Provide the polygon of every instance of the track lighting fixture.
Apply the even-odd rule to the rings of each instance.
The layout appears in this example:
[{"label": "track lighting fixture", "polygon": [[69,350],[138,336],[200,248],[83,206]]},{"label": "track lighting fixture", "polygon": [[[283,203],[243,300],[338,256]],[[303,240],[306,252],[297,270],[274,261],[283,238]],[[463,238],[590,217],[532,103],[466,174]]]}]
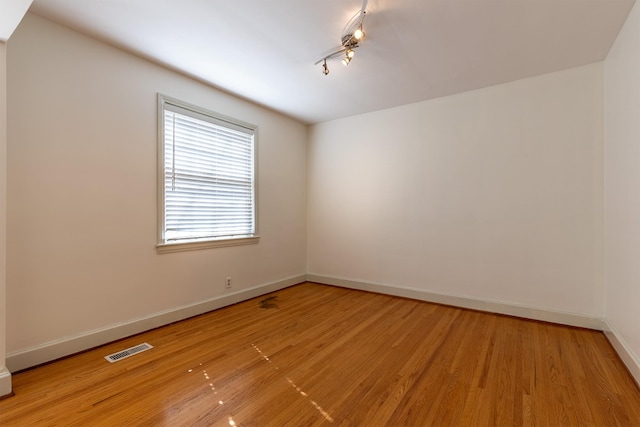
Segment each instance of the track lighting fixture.
[{"label": "track lighting fixture", "polygon": [[343,31],[341,38],[341,47],[317,61],[314,65],[321,63],[323,64],[323,75],[329,75],[329,70],[327,66],[327,60],[332,59],[341,55],[344,54],[342,62],[345,66],[349,64],[355,55],[355,49],[359,47],[359,42],[363,40],[365,35],[363,28],[363,22],[365,17],[366,11],[367,0],[364,0],[362,7],[347,23]]}]

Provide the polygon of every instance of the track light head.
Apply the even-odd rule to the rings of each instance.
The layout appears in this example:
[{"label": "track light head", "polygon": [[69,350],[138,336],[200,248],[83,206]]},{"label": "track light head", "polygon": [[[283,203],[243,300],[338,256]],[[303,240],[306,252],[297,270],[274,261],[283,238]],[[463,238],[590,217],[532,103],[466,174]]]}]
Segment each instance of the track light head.
[{"label": "track light head", "polygon": [[326,60],[325,58],[323,65],[323,73],[324,75],[328,75],[329,74],[329,70],[327,66]]}]

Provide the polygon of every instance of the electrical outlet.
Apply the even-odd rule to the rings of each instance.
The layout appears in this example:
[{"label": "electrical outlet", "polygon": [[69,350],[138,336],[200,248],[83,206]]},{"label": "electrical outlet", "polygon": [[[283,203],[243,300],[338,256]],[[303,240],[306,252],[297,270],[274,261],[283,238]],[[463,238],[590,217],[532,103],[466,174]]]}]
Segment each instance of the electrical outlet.
[{"label": "electrical outlet", "polygon": [[232,287],[232,278],[230,277],[226,277],[225,284],[225,288],[229,289],[230,288]]}]

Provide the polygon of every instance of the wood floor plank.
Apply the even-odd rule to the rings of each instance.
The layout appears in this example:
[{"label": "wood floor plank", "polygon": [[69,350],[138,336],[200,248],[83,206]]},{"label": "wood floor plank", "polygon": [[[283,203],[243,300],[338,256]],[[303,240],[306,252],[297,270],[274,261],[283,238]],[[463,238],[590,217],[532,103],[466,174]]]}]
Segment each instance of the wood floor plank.
[{"label": "wood floor plank", "polygon": [[[601,332],[532,321],[322,285],[305,283],[120,341],[12,376],[15,396],[0,401],[0,426],[120,426],[124,425],[173,426],[495,426],[640,426],[640,391]],[[110,365],[103,356],[148,341],[154,348]]]}]

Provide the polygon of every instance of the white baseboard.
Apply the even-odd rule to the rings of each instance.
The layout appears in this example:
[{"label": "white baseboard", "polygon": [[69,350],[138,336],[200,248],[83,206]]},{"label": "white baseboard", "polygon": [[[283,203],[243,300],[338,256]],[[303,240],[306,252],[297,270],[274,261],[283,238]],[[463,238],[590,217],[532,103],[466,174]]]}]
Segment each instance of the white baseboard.
[{"label": "white baseboard", "polygon": [[609,321],[605,320],[603,330],[607,338],[635,380],[640,388],[640,358],[632,350],[620,334],[612,326]]},{"label": "white baseboard", "polygon": [[4,396],[10,395],[12,392],[11,374],[5,366],[0,369],[0,398]]},{"label": "white baseboard", "polygon": [[640,357],[634,353],[630,347],[622,337],[606,319],[579,314],[488,300],[429,292],[424,290],[391,286],[386,284],[372,283],[355,280],[312,274],[307,274],[307,281],[372,292],[443,304],[452,306],[508,315],[524,318],[603,331],[606,336],[640,388]]},{"label": "white baseboard", "polygon": [[11,373],[47,362],[178,321],[295,285],[306,281],[402,297],[494,313],[510,315],[525,318],[604,331],[608,339],[627,367],[636,381],[640,386],[640,360],[622,338],[608,322],[600,318],[571,313],[488,300],[437,293],[411,288],[406,288],[314,274],[307,274],[290,277],[282,280],[265,284],[197,303],[180,307],[130,321],[83,333],[76,336],[50,342],[34,347],[6,354],[6,368],[0,368],[0,396],[11,394]]},{"label": "white baseboard", "polygon": [[603,330],[603,319],[598,317],[533,307],[496,301],[436,293],[414,288],[398,287],[385,284],[372,283],[355,280],[312,274],[307,274],[307,281],[372,292],[402,297],[470,309],[548,322],[597,330]]},{"label": "white baseboard", "polygon": [[[179,307],[129,321],[86,332],[75,336],[49,342],[27,349],[6,354],[6,365],[10,371],[15,372],[57,359],[146,331],[220,308],[240,302],[304,282],[307,277],[303,274],[217,297],[204,301]],[[2,384],[2,378],[0,373],[0,387]]]}]

